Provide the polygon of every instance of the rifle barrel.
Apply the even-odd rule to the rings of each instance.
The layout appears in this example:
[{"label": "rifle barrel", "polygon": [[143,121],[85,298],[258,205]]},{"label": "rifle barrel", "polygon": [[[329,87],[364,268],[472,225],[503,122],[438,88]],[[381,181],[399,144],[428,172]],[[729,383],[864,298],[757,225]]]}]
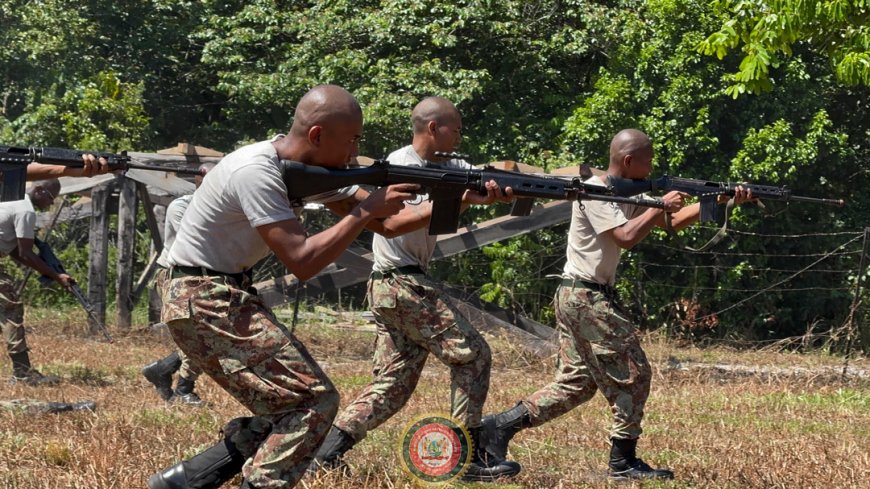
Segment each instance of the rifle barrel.
[{"label": "rifle barrel", "polygon": [[136,169],[156,171],[173,172],[179,174],[201,176],[202,172],[196,169],[180,168],[163,166],[136,164],[129,163],[124,166],[128,169]]},{"label": "rifle barrel", "polygon": [[828,199],[809,197],[791,195],[787,200],[790,201],[804,202],[808,203],[819,204],[831,205],[839,207],[844,207],[846,202],[842,199]]},{"label": "rifle barrel", "polygon": [[95,323],[100,331],[104,336],[108,343],[113,343],[113,339],[105,325],[98,318],[91,304],[84,296],[77,284],[73,284],[70,290],[76,298],[77,300],[86,312],[91,320]]}]

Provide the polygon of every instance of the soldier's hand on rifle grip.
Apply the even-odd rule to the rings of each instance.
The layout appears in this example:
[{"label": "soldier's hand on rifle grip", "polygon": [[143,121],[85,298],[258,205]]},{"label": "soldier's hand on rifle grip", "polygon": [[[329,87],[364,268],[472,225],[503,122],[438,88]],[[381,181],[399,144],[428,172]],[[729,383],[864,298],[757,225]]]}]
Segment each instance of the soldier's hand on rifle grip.
[{"label": "soldier's hand on rifle grip", "polygon": [[689,195],[685,193],[677,191],[670,191],[662,197],[665,212],[670,213],[678,212],[685,205],[685,199],[689,197]]},{"label": "soldier's hand on rifle grip", "polygon": [[70,275],[63,273],[58,274],[56,281],[60,284],[66,289],[70,289],[76,282]]},{"label": "soldier's hand on rifle grip", "polygon": [[108,161],[102,157],[98,159],[93,154],[83,154],[82,157],[83,162],[82,173],[82,177],[91,177],[96,175],[108,173],[109,169]]},{"label": "soldier's hand on rifle grip", "polygon": [[383,218],[391,216],[401,211],[404,207],[404,201],[414,199],[420,186],[416,184],[402,183],[379,188],[370,194],[360,205],[361,208],[376,218]]}]

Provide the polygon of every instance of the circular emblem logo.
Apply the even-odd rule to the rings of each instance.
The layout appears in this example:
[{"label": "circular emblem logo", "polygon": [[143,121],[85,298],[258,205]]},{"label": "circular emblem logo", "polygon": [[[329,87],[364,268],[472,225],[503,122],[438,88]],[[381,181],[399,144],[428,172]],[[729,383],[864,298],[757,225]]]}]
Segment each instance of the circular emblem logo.
[{"label": "circular emblem logo", "polygon": [[401,440],[400,455],[403,468],[419,482],[436,485],[444,484],[460,477],[467,469],[471,459],[472,449],[471,437],[464,425],[454,418],[444,415],[433,415],[429,414],[416,419],[408,425]]}]

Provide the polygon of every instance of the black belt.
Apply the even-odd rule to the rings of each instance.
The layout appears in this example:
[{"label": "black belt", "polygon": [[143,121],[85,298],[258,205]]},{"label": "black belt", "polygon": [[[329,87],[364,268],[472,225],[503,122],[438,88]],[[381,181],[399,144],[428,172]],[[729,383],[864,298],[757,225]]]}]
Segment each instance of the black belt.
[{"label": "black belt", "polygon": [[178,278],[181,276],[191,276],[222,277],[228,278],[233,280],[239,285],[244,287],[250,284],[252,280],[252,274],[251,270],[233,274],[221,272],[202,267],[181,266],[178,265],[171,267],[171,278]]},{"label": "black belt", "polygon": [[561,286],[572,287],[577,287],[584,288],[601,292],[609,296],[616,296],[616,291],[612,286],[604,285],[594,282],[570,278],[563,278],[561,282]]},{"label": "black belt", "polygon": [[387,270],[383,272],[373,271],[371,275],[371,278],[378,280],[382,279],[386,277],[390,277],[398,275],[403,275],[426,274],[419,266],[409,265]]}]

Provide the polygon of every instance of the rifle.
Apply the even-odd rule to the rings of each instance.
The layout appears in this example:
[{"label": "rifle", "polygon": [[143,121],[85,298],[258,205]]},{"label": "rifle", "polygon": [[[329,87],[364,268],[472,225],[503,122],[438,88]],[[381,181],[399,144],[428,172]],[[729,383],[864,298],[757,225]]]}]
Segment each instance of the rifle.
[{"label": "rifle", "polygon": [[779,187],[768,185],[731,183],[664,176],[657,179],[649,180],[611,179],[610,185],[614,188],[617,193],[641,193],[660,190],[664,192],[677,191],[699,197],[700,207],[700,218],[702,222],[719,220],[723,217],[717,204],[719,195],[734,196],[738,185],[751,190],[753,197],[763,199],[831,205],[839,207],[843,207],[846,203],[841,199],[826,199],[793,195],[787,187]]},{"label": "rifle", "polygon": [[[108,329],[97,316],[92,305],[84,296],[77,283],[73,283],[69,289],[86,312],[91,320],[98,328],[104,336],[108,343],[112,343],[113,339],[110,334]],[[38,256],[53,270],[59,274],[65,274],[67,273],[49,245],[43,241],[38,239],[34,239],[34,243],[39,251]],[[38,279],[43,286],[49,286],[53,281],[48,275],[41,275]]]},{"label": "rifle", "polygon": [[83,167],[82,156],[86,154],[91,154],[98,158],[106,158],[110,171],[135,169],[170,172],[191,175],[201,175],[201,171],[190,169],[172,168],[160,166],[136,164],[132,163],[126,151],[117,154],[93,151],[83,151],[71,149],[44,147],[16,147],[0,145],[0,172],[2,172],[2,182],[0,182],[0,201],[20,200],[24,197],[27,165],[33,162],[74,167]]},{"label": "rifle", "polygon": [[[474,190],[486,194],[485,184],[490,180],[496,181],[500,188],[512,187],[515,197],[542,198],[573,201],[594,200],[630,204],[648,207],[665,208],[661,200],[633,197],[644,191],[630,189],[624,192],[618,191],[613,185],[605,186],[584,183],[580,177],[564,178],[527,174],[497,169],[488,166],[481,169],[459,169],[434,166],[418,167],[394,165],[381,158],[368,167],[337,169],[306,165],[296,161],[283,161],[283,177],[291,202],[300,201],[304,198],[358,184],[370,185],[379,187],[399,183],[411,183],[420,185],[420,194],[428,194],[433,206],[429,229],[429,235],[454,233],[458,229],[462,195],[467,190]],[[515,206],[513,215],[528,215],[532,206],[524,206],[518,212]]]},{"label": "rifle", "polygon": [[[846,204],[843,199],[826,199],[793,195],[787,187],[779,187],[768,185],[730,183],[664,176],[654,180],[641,180],[619,179],[611,181],[611,185],[621,192],[676,191],[699,197],[701,222],[721,221],[722,225],[715,235],[701,247],[693,248],[682,244],[670,227],[670,221],[666,216],[667,231],[681,248],[695,252],[705,251],[721,241],[727,234],[728,220],[735,202],[733,198],[739,185],[751,191],[754,198],[830,205],[842,207]],[[722,211],[718,205],[718,195],[726,195],[731,197]],[[758,200],[757,205],[764,208],[762,202]]]}]

